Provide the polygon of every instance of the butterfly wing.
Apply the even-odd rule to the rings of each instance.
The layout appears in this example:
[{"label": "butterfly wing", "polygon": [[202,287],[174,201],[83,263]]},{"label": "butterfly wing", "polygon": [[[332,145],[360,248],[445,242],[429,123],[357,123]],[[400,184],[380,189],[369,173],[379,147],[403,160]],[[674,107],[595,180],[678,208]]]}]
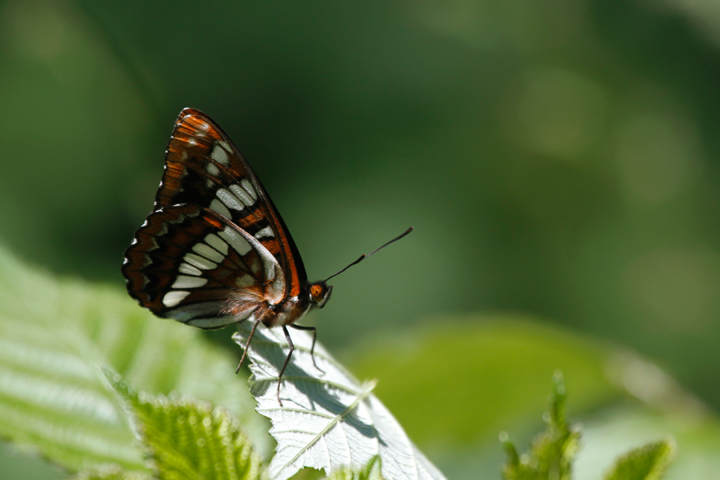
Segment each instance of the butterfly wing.
[{"label": "butterfly wing", "polygon": [[301,257],[283,221],[259,180],[227,135],[206,115],[195,109],[184,109],[177,120],[166,152],[165,171],[155,201],[154,211],[138,231],[130,248],[126,251],[123,269],[130,295],[158,316],[171,318],[203,328],[215,328],[253,316],[271,323],[279,318],[274,306],[284,301],[283,318],[289,321],[307,310],[296,301],[307,280]]},{"label": "butterfly wing", "polygon": [[170,318],[202,328],[216,328],[245,319],[269,303],[277,303],[282,300],[286,288],[284,272],[274,255],[257,239],[216,212],[196,205],[186,204],[161,208],[149,215],[145,223],[137,232],[133,243],[126,253],[126,259],[123,269],[130,295],[158,316]]},{"label": "butterfly wing", "polygon": [[297,296],[307,279],[303,263],[293,240],[282,219],[258,178],[230,139],[213,120],[198,110],[186,108],[180,113],[167,149],[164,175],[156,197],[155,210],[162,208],[185,203],[197,205],[213,210],[256,238],[276,259],[285,273],[286,288],[285,295],[289,297]]}]

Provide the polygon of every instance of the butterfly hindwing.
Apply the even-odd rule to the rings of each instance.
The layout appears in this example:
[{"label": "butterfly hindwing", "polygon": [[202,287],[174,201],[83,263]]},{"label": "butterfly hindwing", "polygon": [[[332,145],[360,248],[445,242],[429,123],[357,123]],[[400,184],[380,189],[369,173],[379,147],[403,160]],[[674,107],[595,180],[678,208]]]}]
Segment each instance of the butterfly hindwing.
[{"label": "butterfly hindwing", "polygon": [[227,135],[206,115],[195,109],[184,109],[178,118],[166,154],[165,171],[161,185],[156,196],[155,210],[174,205],[187,203],[202,206],[218,213],[261,242],[266,249],[272,253],[286,273],[287,292],[290,297],[298,295],[301,285],[307,280],[303,264],[294,242],[272,202],[254,173]]},{"label": "butterfly hindwing", "polygon": [[162,208],[152,213],[136,234],[135,240],[127,251],[123,273],[127,279],[129,292],[138,302],[159,316],[171,318],[203,328],[215,328],[249,317],[265,300],[275,304],[284,297],[286,288],[284,273],[275,256],[257,239],[216,212],[196,205],[186,204]]}]

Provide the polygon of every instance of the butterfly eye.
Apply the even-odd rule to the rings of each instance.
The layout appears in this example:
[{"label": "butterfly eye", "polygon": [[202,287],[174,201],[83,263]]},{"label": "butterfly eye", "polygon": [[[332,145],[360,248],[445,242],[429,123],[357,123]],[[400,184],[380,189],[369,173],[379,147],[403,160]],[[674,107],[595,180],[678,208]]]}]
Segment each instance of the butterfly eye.
[{"label": "butterfly eye", "polygon": [[312,301],[317,308],[323,308],[325,304],[329,298],[332,290],[332,286],[328,286],[322,282],[313,284],[310,288],[310,293]]}]

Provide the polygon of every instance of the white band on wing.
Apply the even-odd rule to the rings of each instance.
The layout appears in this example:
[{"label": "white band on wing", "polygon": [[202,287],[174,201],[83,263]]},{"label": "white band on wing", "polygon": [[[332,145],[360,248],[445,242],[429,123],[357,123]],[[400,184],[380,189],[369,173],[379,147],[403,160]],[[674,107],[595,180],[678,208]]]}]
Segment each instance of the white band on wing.
[{"label": "white band on wing", "polygon": [[245,241],[258,253],[263,263],[264,279],[262,283],[266,288],[266,300],[271,304],[276,304],[282,301],[285,294],[286,283],[283,271],[277,260],[257,239],[238,227],[234,228],[227,224],[220,234],[239,254],[244,255],[248,251],[245,247]]}]

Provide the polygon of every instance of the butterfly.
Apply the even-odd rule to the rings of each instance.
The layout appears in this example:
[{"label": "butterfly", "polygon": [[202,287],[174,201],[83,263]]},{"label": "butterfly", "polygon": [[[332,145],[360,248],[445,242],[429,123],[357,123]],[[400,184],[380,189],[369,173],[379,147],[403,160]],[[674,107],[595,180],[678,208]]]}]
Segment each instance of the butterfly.
[{"label": "butterfly", "polygon": [[295,324],[311,309],[325,307],[334,287],[327,285],[327,281],[388,245],[410,233],[413,227],[371,253],[360,258],[324,281],[308,282],[302,258],[284,222],[262,184],[232,141],[210,117],[196,109],[186,108],[178,116],[166,151],[163,177],[156,195],[153,210],[137,232],[131,245],[126,251],[122,270],[130,297],[159,317],[168,318],[203,329],[212,329],[247,320],[253,323],[237,372],[243,364],[256,329],[261,324],[268,328],[281,327],[289,346],[289,352],[278,377],[277,397],[281,407],[280,388],[283,374],[295,349],[287,327],[310,331],[313,335],[311,354],[314,366],[315,327]]}]

